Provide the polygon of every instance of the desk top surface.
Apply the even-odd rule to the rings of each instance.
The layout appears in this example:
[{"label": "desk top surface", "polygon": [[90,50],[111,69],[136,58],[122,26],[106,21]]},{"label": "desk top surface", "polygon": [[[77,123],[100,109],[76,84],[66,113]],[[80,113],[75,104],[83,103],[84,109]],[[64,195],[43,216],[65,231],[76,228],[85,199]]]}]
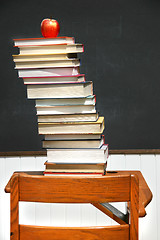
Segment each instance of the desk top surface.
[{"label": "desk top surface", "polygon": [[[139,217],[143,217],[147,214],[146,213],[145,207],[149,204],[152,199],[152,193],[147,184],[141,172],[139,171],[107,171],[105,176],[101,176],[104,178],[108,176],[115,175],[120,176],[118,177],[130,174],[135,174],[138,176],[139,180]],[[24,171],[22,172],[16,172],[14,173],[19,173],[31,175],[43,175],[43,171]],[[14,172],[10,179],[5,188],[5,192],[8,193],[10,193],[10,183],[12,176],[13,178]]]}]

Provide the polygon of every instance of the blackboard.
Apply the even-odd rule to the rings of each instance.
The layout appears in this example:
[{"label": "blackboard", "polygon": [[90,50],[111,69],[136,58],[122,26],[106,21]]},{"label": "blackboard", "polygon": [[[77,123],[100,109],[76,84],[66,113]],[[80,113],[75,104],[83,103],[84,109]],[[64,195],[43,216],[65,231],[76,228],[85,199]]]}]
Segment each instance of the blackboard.
[{"label": "blackboard", "polygon": [[44,137],[38,135],[36,112],[34,100],[27,100],[26,89],[22,79],[18,79],[17,72],[14,68],[14,64],[12,60],[12,56],[17,50],[13,47],[13,43],[12,39],[17,38],[41,37],[40,24],[43,18],[52,17],[58,20],[61,28],[59,36],[74,36],[77,43],[84,43],[84,53],[79,55],[81,62],[80,72],[85,74],[88,81],[92,80],[94,85],[94,92],[97,97],[97,109],[101,115],[105,116],[105,137],[110,149],[156,149],[160,148],[160,13],[160,2],[155,0],[122,0],[118,1],[112,0],[97,0],[93,1],[89,0],[73,1],[57,0],[26,0],[28,1],[21,0],[7,1],[1,0],[0,5],[0,27],[1,31],[0,40],[1,51],[0,58],[0,72],[1,76],[0,99],[0,151],[24,151],[41,150],[41,141]]}]

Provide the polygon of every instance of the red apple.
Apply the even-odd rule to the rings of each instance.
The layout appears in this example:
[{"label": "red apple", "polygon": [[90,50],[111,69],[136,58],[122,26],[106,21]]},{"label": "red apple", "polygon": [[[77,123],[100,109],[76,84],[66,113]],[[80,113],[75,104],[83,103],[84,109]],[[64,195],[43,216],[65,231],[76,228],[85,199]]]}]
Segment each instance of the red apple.
[{"label": "red apple", "polygon": [[54,19],[49,19],[45,18],[47,19],[42,20],[41,25],[41,30],[43,37],[47,38],[52,37],[57,37],[58,33],[59,33],[60,29],[59,23]]}]

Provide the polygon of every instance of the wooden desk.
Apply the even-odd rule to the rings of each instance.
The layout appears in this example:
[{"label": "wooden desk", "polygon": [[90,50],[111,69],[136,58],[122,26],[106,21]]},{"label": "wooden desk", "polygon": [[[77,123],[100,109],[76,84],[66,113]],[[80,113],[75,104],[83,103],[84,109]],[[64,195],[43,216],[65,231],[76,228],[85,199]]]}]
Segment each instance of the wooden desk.
[{"label": "wooden desk", "polygon": [[[149,188],[141,172],[139,171],[108,171],[105,176],[102,177],[104,178],[108,176],[115,175],[116,175],[120,177],[126,175],[131,174],[135,174],[138,176],[139,182],[139,217],[144,217],[146,214],[145,207],[149,204],[152,199],[152,193]],[[98,203],[93,205],[103,212],[108,215],[112,218],[119,223],[123,224],[124,220],[123,219],[124,216],[120,217],[121,213],[122,212],[116,212],[112,207],[110,210],[109,204],[104,206]],[[28,171],[24,172],[24,171],[22,172],[17,172],[19,173],[33,175],[43,175],[43,172],[41,171]],[[10,179],[5,188],[5,192],[8,193],[10,193],[10,182],[14,175],[14,172]],[[68,175],[67,177],[69,177]]]}]

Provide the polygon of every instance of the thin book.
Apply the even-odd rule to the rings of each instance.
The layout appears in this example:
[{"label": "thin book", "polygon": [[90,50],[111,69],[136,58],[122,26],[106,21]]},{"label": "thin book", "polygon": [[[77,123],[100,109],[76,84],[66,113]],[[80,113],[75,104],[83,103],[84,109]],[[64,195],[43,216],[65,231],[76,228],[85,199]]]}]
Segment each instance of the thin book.
[{"label": "thin book", "polygon": [[47,140],[77,140],[84,139],[88,140],[97,139],[101,139],[101,134],[102,136],[103,131],[99,133],[62,133],[46,134],[44,135],[44,139]]},{"label": "thin book", "polygon": [[48,67],[46,68],[59,67],[75,67],[80,66],[80,60],[78,59],[69,59],[65,60],[45,60],[37,61],[15,62],[15,69],[28,69],[43,68]]},{"label": "thin book", "polygon": [[37,68],[31,69],[33,68],[19,69],[18,70],[18,75],[20,78],[31,77],[44,77],[61,76],[70,76],[68,75],[74,76],[80,74],[79,67],[80,66],[67,66],[63,67],[53,67]]},{"label": "thin book", "polygon": [[81,121],[86,122],[84,121],[88,122],[97,121],[99,115],[96,111],[96,113],[83,113],[77,114],[79,113],[73,114],[57,114],[45,115],[41,115],[37,114],[37,119],[39,123],[54,122],[52,123],[61,122],[79,122]]},{"label": "thin book", "polygon": [[86,97],[78,97],[62,98],[48,98],[40,99],[36,99],[36,106],[58,106],[62,105],[60,106],[71,105],[95,105],[96,103],[96,96],[94,95],[90,95]]},{"label": "thin book", "polygon": [[58,44],[74,44],[75,42],[75,41],[74,37],[70,37],[62,36],[61,37],[57,37],[53,38],[52,37],[48,38],[25,38],[17,39],[13,39],[14,43],[14,46],[32,46],[41,45]]},{"label": "thin book", "polygon": [[104,145],[105,141],[104,139],[104,135],[102,135],[101,139],[85,140],[43,140],[42,143],[43,148],[49,149],[52,148],[70,148],[81,148],[79,149],[88,148],[100,148]]},{"label": "thin book", "polygon": [[47,115],[60,114],[64,115],[62,114],[70,114],[87,113],[96,113],[96,110],[95,105],[66,105],[64,106],[36,106],[36,109],[37,115]]},{"label": "thin book", "polygon": [[62,76],[58,76],[42,77],[24,77],[23,80],[25,85],[30,84],[47,84],[52,83],[50,84],[55,83],[66,83],[81,82],[85,82],[85,75],[83,74],[79,74],[77,75]]},{"label": "thin book", "polygon": [[21,54],[13,55],[12,55],[14,63],[15,62],[28,62],[33,61],[31,62],[36,61],[47,61],[51,60],[49,61],[58,60],[65,60],[77,58],[77,53],[61,53],[57,54],[53,53],[48,54],[42,53],[44,54],[27,54],[19,55]]}]

